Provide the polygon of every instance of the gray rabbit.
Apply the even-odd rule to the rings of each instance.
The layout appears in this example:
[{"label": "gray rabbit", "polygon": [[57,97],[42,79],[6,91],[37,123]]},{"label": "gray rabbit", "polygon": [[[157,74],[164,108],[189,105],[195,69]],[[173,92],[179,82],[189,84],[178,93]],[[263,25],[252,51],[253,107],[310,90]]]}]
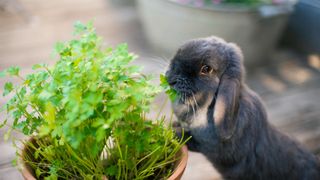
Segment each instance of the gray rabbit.
[{"label": "gray rabbit", "polygon": [[247,86],[244,81],[244,74],[243,59],[241,51],[235,44],[227,42],[217,37],[204,38],[192,40],[183,45],[172,59],[166,75],[169,85],[179,93],[179,98],[173,104],[174,112],[178,120],[179,124],[184,130],[186,136],[192,136],[191,140],[187,143],[188,148],[193,151],[197,151],[203,153],[206,157],[222,175],[224,179],[247,180],[320,180],[320,162],[318,158],[296,142],[280,132],[268,123],[267,118],[266,111],[258,95]]}]

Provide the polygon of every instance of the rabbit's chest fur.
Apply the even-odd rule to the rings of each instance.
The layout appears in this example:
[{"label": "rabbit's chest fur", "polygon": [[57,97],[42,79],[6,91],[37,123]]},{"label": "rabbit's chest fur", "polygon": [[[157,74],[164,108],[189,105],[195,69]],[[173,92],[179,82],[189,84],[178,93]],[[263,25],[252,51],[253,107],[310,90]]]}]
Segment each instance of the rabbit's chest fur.
[{"label": "rabbit's chest fur", "polygon": [[211,102],[211,98],[208,98],[207,101],[201,104],[198,104],[195,102],[188,104],[174,103],[173,106],[174,111],[180,125],[186,131],[191,131],[194,129],[208,128],[208,108]]},{"label": "rabbit's chest fur", "polygon": [[[182,128],[183,128],[188,131],[190,131],[195,128],[200,127],[206,127],[208,123],[207,122],[207,110],[205,108],[199,109],[194,113],[188,112],[188,110],[183,111],[185,112],[179,112],[182,113],[177,116],[183,118],[179,118],[179,122]],[[188,107],[184,107],[179,110],[185,109],[188,109]]]}]

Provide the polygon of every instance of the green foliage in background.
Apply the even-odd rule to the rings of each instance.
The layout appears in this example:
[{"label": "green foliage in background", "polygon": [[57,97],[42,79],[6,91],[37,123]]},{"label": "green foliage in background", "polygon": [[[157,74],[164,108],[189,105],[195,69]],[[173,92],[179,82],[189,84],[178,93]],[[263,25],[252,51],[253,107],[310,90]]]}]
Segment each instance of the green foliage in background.
[{"label": "green foliage in background", "polygon": [[[5,137],[8,138],[12,130],[19,130],[25,135],[34,137],[34,143],[26,141],[24,143],[30,153],[22,156],[35,171],[38,178],[59,179],[100,179],[103,175],[107,175],[109,179],[142,179],[150,177],[157,179],[167,177],[172,173],[172,165],[177,159],[177,153],[184,143],[175,137],[171,126],[166,127],[163,122],[163,118],[159,118],[152,122],[147,120],[145,113],[149,111],[150,104],[153,99],[162,89],[150,83],[151,77],[141,74],[140,67],[128,64],[136,58],[133,54],[128,53],[127,45],[123,44],[114,49],[101,47],[101,38],[97,36],[92,23],[84,25],[77,21],[75,25],[75,39],[64,43],[56,43],[55,50],[59,58],[53,67],[43,64],[38,64],[33,66],[34,73],[30,74],[25,77],[20,76],[19,67],[12,67],[1,72],[1,76],[7,75],[19,78],[23,82],[18,85],[7,82],[4,86],[3,96],[10,95],[10,99],[2,109],[7,112],[8,116],[1,126],[8,125],[9,129]],[[12,124],[8,123],[8,119],[13,119]]]}]

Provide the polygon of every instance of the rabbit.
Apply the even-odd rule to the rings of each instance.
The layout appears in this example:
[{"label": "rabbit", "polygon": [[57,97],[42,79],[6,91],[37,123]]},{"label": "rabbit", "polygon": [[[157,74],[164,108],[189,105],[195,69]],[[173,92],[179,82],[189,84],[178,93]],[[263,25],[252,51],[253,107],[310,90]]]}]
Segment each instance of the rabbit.
[{"label": "rabbit", "polygon": [[[165,74],[170,87],[177,91],[179,95],[172,104],[174,113],[177,118],[179,126],[184,129],[184,137],[192,137],[187,143],[189,150],[202,153],[220,173],[224,179],[237,180],[320,180],[320,163],[318,158],[297,142],[280,132],[268,122],[265,108],[259,96],[245,84],[245,70],[243,64],[243,56],[239,47],[233,43],[229,43],[219,37],[207,37],[188,41],[180,47],[170,62],[169,67]],[[181,136],[178,130],[177,135]]]}]

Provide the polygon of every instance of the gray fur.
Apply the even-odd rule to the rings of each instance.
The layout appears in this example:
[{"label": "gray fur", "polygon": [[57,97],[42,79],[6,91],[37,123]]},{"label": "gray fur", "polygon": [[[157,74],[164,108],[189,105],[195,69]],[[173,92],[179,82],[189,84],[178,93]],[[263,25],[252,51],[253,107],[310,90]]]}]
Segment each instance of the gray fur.
[{"label": "gray fur", "polygon": [[[208,159],[222,175],[225,179],[248,180],[283,180],[287,179],[294,180],[315,180],[320,179],[320,163],[318,158],[296,142],[278,131],[268,123],[267,118],[266,111],[258,95],[247,87],[244,81],[244,71],[241,51],[236,45],[215,37],[211,37],[200,39],[192,40],[183,45],[177,52],[172,61],[166,74],[169,84],[180,93],[180,98],[176,100],[173,104],[174,111],[179,123],[185,130],[186,135],[193,136],[187,144],[190,150],[198,151],[204,154]],[[209,65],[214,69],[213,72],[206,75],[199,75],[201,67],[205,64]]]}]

